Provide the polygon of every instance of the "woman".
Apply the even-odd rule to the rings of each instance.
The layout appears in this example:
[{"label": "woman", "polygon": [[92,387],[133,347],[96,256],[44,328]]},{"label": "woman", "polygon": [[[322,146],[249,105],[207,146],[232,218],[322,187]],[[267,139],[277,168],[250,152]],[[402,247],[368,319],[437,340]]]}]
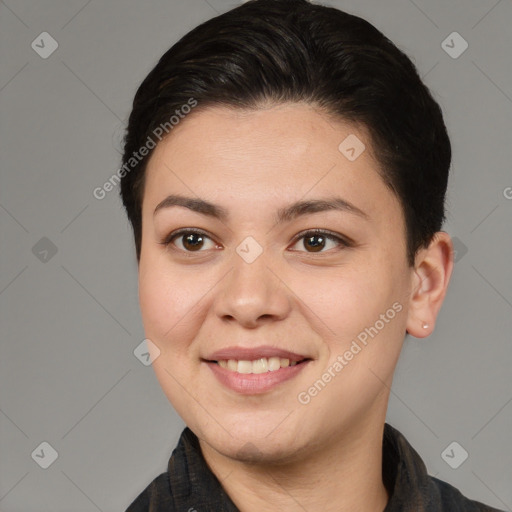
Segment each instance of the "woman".
[{"label": "woman", "polygon": [[442,228],[451,149],[442,114],[409,58],[368,22],[338,10],[299,0],[253,0],[195,28],[165,53],[138,89],[126,133],[120,193],[134,232],[139,271],[139,298],[152,364],[162,389],[187,426],[169,462],[168,472],[156,477],[129,507],[127,512],[178,510],[253,511],[280,510],[365,511],[489,511],[497,510],[465,497],[451,485],[429,476],[421,459],[404,437],[385,421],[393,374],[406,334],[422,338],[432,333],[453,269],[453,244]]}]

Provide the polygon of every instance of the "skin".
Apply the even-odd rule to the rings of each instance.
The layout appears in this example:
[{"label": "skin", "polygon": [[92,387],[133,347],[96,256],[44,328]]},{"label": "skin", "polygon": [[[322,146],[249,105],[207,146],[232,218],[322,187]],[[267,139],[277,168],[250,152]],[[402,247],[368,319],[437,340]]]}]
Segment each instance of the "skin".
[{"label": "skin", "polygon": [[[245,512],[273,510],[382,511],[388,500],[381,473],[382,436],[393,373],[407,332],[420,339],[431,334],[454,267],[451,237],[439,231],[429,247],[417,252],[414,268],[407,265],[404,220],[400,203],[380,177],[365,128],[332,119],[308,104],[286,104],[247,111],[212,106],[189,115],[156,147],[148,163],[142,209],[143,231],[139,269],[139,298],[146,336],[153,342],[153,368],[167,398],[199,440],[205,460],[239,509]],[[264,344],[291,350],[313,359],[295,377],[262,394],[242,395],[222,385],[201,358],[227,346],[253,347]],[[305,405],[296,398],[313,385],[347,351],[358,334],[374,324],[397,302],[403,308]],[[307,214],[277,225],[275,212],[297,200],[331,198],[336,194],[366,213],[367,219],[347,211],[331,210]],[[229,212],[223,221],[177,206],[153,211],[168,194],[178,194],[213,202]],[[329,230],[353,241],[352,246],[326,240],[321,252],[315,252],[300,233],[315,228]],[[159,243],[179,228],[198,228],[209,234],[198,251],[179,236],[167,247]],[[355,161],[349,161],[337,148],[349,134],[355,134],[367,147]],[[255,239],[264,252],[249,264],[235,250],[248,235]]]}]

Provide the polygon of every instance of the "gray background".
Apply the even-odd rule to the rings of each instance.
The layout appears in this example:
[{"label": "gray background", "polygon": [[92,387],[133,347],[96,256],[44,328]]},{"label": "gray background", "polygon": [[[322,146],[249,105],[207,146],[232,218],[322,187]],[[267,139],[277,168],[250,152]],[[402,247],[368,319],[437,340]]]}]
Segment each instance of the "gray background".
[{"label": "gray background", "polygon": [[[0,192],[1,262],[0,285],[1,329],[0,386],[0,511],[88,512],[124,510],[155,476],[163,472],[183,426],[161,390],[150,366],[144,366],[132,353],[144,338],[137,297],[137,268],[131,232],[115,190],[99,201],[91,193],[119,168],[121,142],[134,91],[165,50],[197,24],[236,5],[226,0],[149,1],[121,0],[0,0],[1,187]],[[362,1],[330,1],[335,6],[368,19],[411,56],[444,111],[454,150],[446,229],[456,240],[458,262],[435,332],[427,339],[408,338],[396,372],[389,405],[388,421],[402,432],[422,456],[431,474],[454,485],[469,497],[509,511],[512,506],[512,386],[511,382],[512,278],[511,270],[512,160],[512,2],[508,0],[416,0]],[[453,470],[440,455],[455,440],[470,454],[468,460]],[[45,30],[58,42],[58,49],[44,60],[30,45]],[[455,30],[470,44],[458,59],[448,55],[441,43]],[[46,440],[59,456],[46,470],[31,455]],[[448,41],[456,52],[461,41]]]}]

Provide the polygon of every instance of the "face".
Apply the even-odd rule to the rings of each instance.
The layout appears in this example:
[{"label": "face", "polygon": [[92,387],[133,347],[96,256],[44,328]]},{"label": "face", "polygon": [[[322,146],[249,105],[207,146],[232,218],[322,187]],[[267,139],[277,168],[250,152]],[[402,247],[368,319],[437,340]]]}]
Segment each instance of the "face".
[{"label": "face", "polygon": [[157,146],[148,163],[142,210],[143,232],[139,270],[139,297],[146,337],[151,340],[153,367],[162,389],[181,417],[203,442],[221,454],[242,460],[256,457],[283,462],[329,446],[336,437],[373,421],[384,422],[391,380],[405,334],[413,268],[407,266],[404,219],[399,202],[380,178],[366,131],[330,118],[308,105],[288,104],[250,112],[217,107],[192,113]]}]

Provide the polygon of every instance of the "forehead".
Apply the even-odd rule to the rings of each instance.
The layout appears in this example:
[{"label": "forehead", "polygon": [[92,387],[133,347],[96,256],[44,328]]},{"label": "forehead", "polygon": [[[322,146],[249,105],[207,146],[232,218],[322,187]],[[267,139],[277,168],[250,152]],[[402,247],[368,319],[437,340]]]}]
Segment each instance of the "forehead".
[{"label": "forehead", "polygon": [[401,213],[395,197],[383,182],[367,131],[363,127],[336,120],[312,106],[304,104],[284,104],[256,110],[243,110],[217,106],[195,111],[175,126],[170,134],[157,145],[147,165],[144,202],[153,207],[168,193],[178,192],[219,200],[239,198],[243,208],[245,198],[253,202],[256,196],[262,201],[292,201],[302,197],[324,196],[335,192],[369,212],[394,209],[393,216]]},{"label": "forehead", "polygon": [[[371,143],[364,127],[335,119],[311,105],[299,103],[285,103],[255,110],[239,109],[217,106],[202,109],[198,108],[173,128],[169,135],[155,150],[152,159],[161,156],[163,151],[181,157],[194,146],[194,154],[185,154],[188,160],[213,155],[226,161],[231,157],[236,158],[238,162],[250,159],[269,162],[277,155],[286,155],[290,158],[300,159],[304,157],[322,162],[329,154],[335,158],[339,157],[339,145],[348,135],[352,136],[351,140],[356,143],[358,152],[355,156],[362,152],[363,160],[369,160],[373,158]],[[371,166],[377,166],[376,160]],[[281,160],[280,167],[285,163]]]}]

